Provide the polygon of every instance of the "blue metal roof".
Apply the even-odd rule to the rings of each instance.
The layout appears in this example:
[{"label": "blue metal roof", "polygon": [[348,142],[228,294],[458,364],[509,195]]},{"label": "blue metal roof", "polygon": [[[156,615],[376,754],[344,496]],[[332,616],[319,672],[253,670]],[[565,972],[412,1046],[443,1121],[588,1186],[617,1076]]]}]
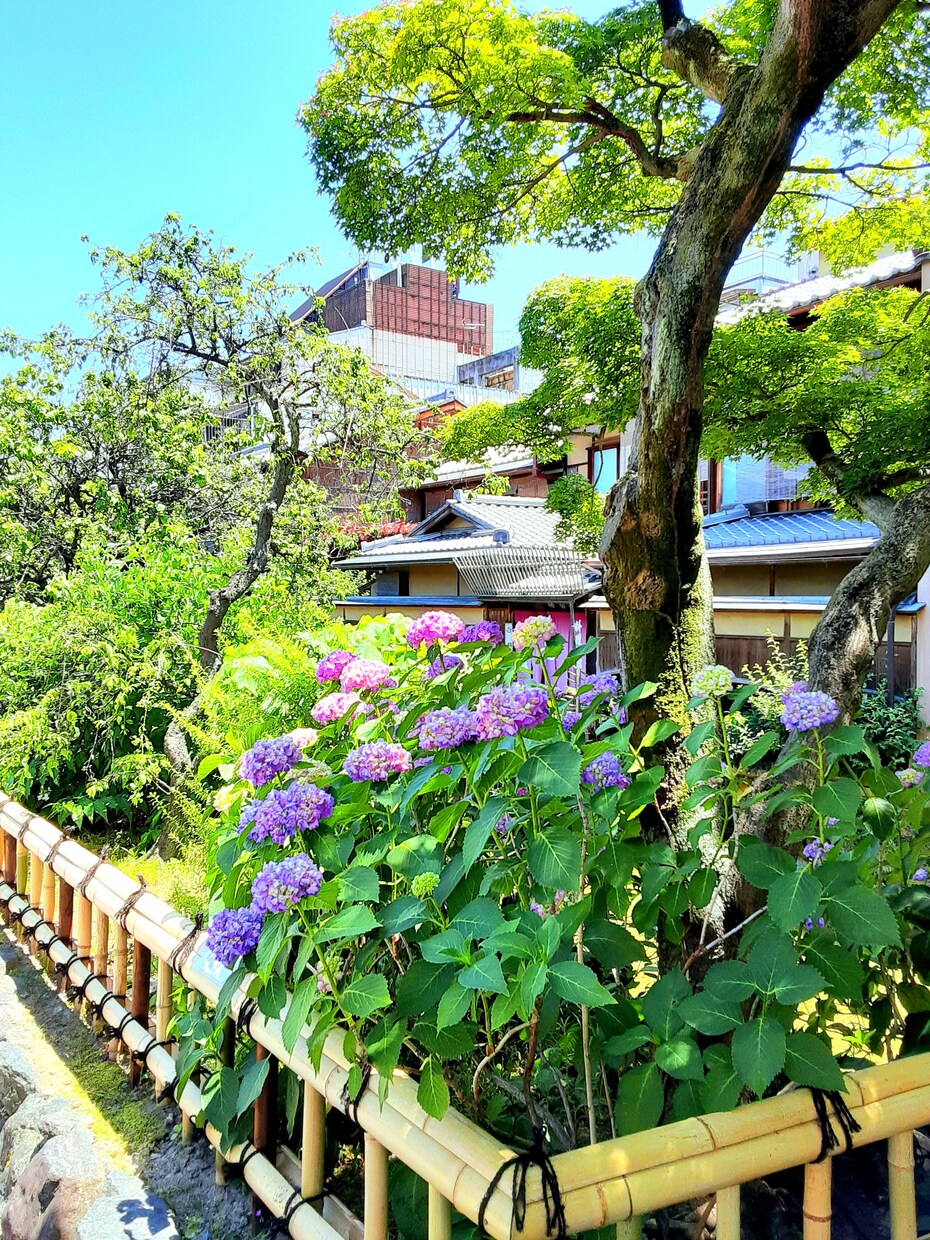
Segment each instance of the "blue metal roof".
[{"label": "blue metal roof", "polygon": [[766,514],[761,516],[737,515],[727,521],[725,513],[717,513],[705,522],[704,535],[708,550],[745,547],[794,545],[798,544],[861,539],[878,540],[880,533],[878,527],[871,522],[837,518],[827,511]]},{"label": "blue metal roof", "polygon": [[483,607],[483,601],[476,596],[459,595],[441,596],[407,595],[367,595],[363,596],[352,596],[336,601],[336,605],[363,605],[418,607],[416,606],[435,607],[452,607],[456,606]]}]

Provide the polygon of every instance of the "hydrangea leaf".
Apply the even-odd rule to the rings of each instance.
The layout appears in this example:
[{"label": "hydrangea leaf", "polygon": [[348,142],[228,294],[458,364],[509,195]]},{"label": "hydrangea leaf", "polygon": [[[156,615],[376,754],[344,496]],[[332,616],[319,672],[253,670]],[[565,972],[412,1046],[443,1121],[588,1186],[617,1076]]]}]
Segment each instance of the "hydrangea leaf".
[{"label": "hydrangea leaf", "polygon": [[773,1017],[760,1017],[740,1027],[734,1032],[731,1047],[733,1065],[743,1083],[760,1097],[785,1065],[786,1039],[784,1028]]}]

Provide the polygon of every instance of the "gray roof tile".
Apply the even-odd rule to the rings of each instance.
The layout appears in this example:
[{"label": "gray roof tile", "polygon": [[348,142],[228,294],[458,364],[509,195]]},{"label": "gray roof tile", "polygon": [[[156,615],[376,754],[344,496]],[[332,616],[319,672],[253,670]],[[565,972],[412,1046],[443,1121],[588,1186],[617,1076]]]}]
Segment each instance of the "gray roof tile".
[{"label": "gray roof tile", "polygon": [[879,537],[879,528],[870,522],[837,518],[827,511],[814,511],[739,517],[731,521],[719,520],[704,527],[705,542],[709,551],[728,548],[767,546],[781,546],[813,542],[834,541]]}]

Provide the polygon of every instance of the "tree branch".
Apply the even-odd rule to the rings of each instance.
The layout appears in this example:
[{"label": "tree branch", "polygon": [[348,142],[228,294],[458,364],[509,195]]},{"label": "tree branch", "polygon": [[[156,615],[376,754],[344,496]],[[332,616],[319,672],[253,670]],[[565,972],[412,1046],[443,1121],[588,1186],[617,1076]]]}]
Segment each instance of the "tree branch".
[{"label": "tree branch", "polygon": [[730,54],[714,33],[705,27],[682,16],[673,27],[665,26],[662,48],[662,61],[665,66],[696,87],[706,96],[717,103],[723,103],[727,90],[735,72],[741,67],[741,62]]},{"label": "tree branch", "polygon": [[667,32],[675,27],[679,22],[686,20],[681,0],[657,0],[663,31]]},{"label": "tree branch", "polygon": [[885,531],[895,511],[896,501],[877,488],[864,491],[850,489],[846,465],[834,449],[827,433],[821,429],[802,436],[802,444],[814,463],[844,500],[857,509],[862,515],[876,524],[880,530]]}]

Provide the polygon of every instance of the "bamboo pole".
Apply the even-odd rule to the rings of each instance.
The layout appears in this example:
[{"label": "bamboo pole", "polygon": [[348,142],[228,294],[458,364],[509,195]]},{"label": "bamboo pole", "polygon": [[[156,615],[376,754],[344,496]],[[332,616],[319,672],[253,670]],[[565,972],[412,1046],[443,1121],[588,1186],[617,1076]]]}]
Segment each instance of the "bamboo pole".
[{"label": "bamboo pole", "polygon": [[[128,990],[128,931],[117,922],[115,926],[113,961],[113,990],[115,994],[126,997]],[[119,1039],[113,1038],[109,1047],[111,1056],[114,1060],[118,1059],[121,1047]]]},{"label": "bamboo pole", "polygon": [[[15,889],[17,888],[17,855],[18,837],[11,833],[4,833],[4,871],[7,882]],[[12,920],[10,912],[6,909],[6,915],[8,923]]]},{"label": "bamboo pole", "polygon": [[172,1004],[173,972],[169,963],[165,960],[159,959],[157,969],[156,1002],[155,1006],[156,1038],[160,1041],[165,1041],[168,1036],[168,1028],[172,1015]]},{"label": "bamboo pole", "polygon": [[[29,902],[43,917],[42,906],[43,867],[38,857],[27,849],[27,855],[29,859],[30,872],[29,877]],[[39,951],[38,945],[33,938],[30,943],[30,950],[33,955],[37,955]]]},{"label": "bamboo pole", "polygon": [[388,1152],[377,1140],[366,1133],[364,1143],[364,1240],[387,1240],[389,1227],[388,1210]]},{"label": "bamboo pole", "polygon": [[718,1189],[716,1196],[716,1240],[740,1240],[741,1234],[740,1203],[740,1185]]},{"label": "bamboo pole", "polygon": [[[15,886],[18,892],[24,893],[28,892],[29,876],[29,854],[24,844],[17,839],[13,839],[16,857],[15,864]],[[17,928],[17,938],[22,942],[24,935],[23,929],[20,924]]]},{"label": "bamboo pole", "polygon": [[[189,1144],[193,1139],[196,1131],[196,1127],[191,1116],[188,1115],[182,1111],[181,1130],[181,1140],[183,1145]],[[188,1010],[191,1011],[195,1003],[195,992],[192,987],[188,992],[187,997],[187,1002]],[[197,1078],[198,1084],[200,1079],[199,1074],[195,1073],[191,1075]]]},{"label": "bamboo pole", "polygon": [[436,1189],[430,1184],[428,1198],[428,1240],[451,1240],[452,1228],[452,1204]]},{"label": "bamboo pole", "polygon": [[[74,887],[63,879],[59,879],[59,901],[57,925],[59,934],[73,948],[73,919]],[[58,977],[57,984],[59,991],[63,992],[66,988],[67,982],[67,977],[63,975]]]},{"label": "bamboo pole", "polygon": [[[305,1081],[303,1087],[303,1103],[301,1157],[301,1195],[308,1199],[317,1198],[323,1193],[325,1181],[326,1100],[311,1084]],[[322,1212],[322,1201],[316,1207]],[[366,1162],[366,1184],[367,1180],[367,1166]]]},{"label": "bamboo pole", "polygon": [[[109,922],[104,912],[94,906],[93,914],[94,972],[102,977],[109,977]],[[95,1027],[99,1026],[100,1020],[94,1022]]]},{"label": "bamboo pole", "polygon": [[818,1163],[810,1163],[805,1166],[804,1179],[803,1212],[803,1240],[830,1240],[832,1208],[831,1199],[831,1182],[832,1160],[828,1158]]},{"label": "bamboo pole", "polygon": [[43,861],[41,866],[42,876],[42,906],[43,916],[50,924],[55,924],[56,912],[56,900],[55,873],[53,869]]},{"label": "bamboo pole", "polygon": [[914,1139],[912,1130],[892,1135],[888,1141],[888,1161],[890,1208],[890,1224],[891,1240],[917,1240],[916,1198],[914,1176]]},{"label": "bamboo pole", "polygon": [[74,951],[84,962],[92,963],[92,947],[91,940],[93,907],[90,902],[81,892],[76,890],[74,894],[73,918],[74,934]]},{"label": "bamboo pole", "polygon": [[[252,1144],[274,1164],[276,1160],[277,1146],[277,1129],[278,1061],[263,1045],[256,1043],[256,1061],[260,1062],[265,1060],[269,1061],[269,1069],[260,1093],[254,1104]],[[258,1195],[253,1194],[253,1200],[256,1205],[262,1204]],[[253,1212],[253,1220],[258,1223],[258,1210]]]},{"label": "bamboo pole", "polygon": [[[133,964],[130,1011],[139,1024],[148,1029],[150,1003],[151,951],[138,939],[134,939],[133,948]],[[138,1086],[141,1079],[143,1065],[135,1059],[131,1061],[129,1081],[132,1087]]]}]

